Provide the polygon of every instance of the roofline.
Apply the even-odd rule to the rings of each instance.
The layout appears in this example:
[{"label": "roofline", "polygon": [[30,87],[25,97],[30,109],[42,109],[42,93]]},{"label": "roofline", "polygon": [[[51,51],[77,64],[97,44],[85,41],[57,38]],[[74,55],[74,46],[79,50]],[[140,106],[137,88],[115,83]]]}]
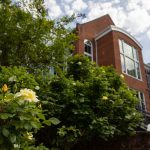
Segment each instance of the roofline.
[{"label": "roofline", "polygon": [[149,64],[145,64],[144,62],[144,66],[150,68],[150,65]]},{"label": "roofline", "polygon": [[115,25],[112,19],[109,14],[105,14],[105,15],[99,17],[92,20],[90,20],[86,22],[79,24],[81,23],[77,23],[77,25],[82,25],[90,23],[101,19],[107,17],[111,20],[114,25]]},{"label": "roofline", "polygon": [[131,34],[124,30],[120,28],[113,25],[111,25],[109,26],[103,30],[103,31],[99,33],[97,37],[94,39],[97,40],[104,36],[110,32],[112,31],[116,31],[124,34],[134,41],[142,50],[143,47],[142,46]]}]

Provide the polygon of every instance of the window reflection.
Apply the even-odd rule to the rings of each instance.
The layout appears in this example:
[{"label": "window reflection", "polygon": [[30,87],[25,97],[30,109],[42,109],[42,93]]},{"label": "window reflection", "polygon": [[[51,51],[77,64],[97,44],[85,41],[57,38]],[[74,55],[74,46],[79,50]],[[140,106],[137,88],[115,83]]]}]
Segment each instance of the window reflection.
[{"label": "window reflection", "polygon": [[125,43],[123,43],[124,54],[129,57],[132,58],[133,58],[133,54],[132,47]]},{"label": "window reflection", "polygon": [[132,76],[138,79],[141,79],[141,75],[139,62],[137,50],[133,47],[129,45],[122,40],[119,40],[120,53],[121,61],[122,68],[122,72],[127,73],[127,74]]},{"label": "window reflection", "polygon": [[125,56],[121,55],[121,59],[122,71],[125,72],[126,72],[125,63],[124,57]]},{"label": "window reflection", "polygon": [[136,73],[135,68],[134,61],[133,61],[130,59],[126,57],[125,59],[127,72],[129,75],[136,77]]}]

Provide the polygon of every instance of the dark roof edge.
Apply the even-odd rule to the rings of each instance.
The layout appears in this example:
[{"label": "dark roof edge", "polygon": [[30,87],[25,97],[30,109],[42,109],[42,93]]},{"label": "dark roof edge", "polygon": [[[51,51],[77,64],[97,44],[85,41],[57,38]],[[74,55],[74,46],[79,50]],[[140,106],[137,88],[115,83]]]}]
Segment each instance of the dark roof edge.
[{"label": "dark roof edge", "polygon": [[112,19],[109,14],[105,14],[107,15],[104,15],[95,19],[91,20],[87,22],[83,23],[79,24],[81,23],[77,23],[77,25],[82,25],[87,24],[93,22],[97,22],[95,21],[101,20],[105,18],[108,18],[112,23],[112,25],[115,25]]}]

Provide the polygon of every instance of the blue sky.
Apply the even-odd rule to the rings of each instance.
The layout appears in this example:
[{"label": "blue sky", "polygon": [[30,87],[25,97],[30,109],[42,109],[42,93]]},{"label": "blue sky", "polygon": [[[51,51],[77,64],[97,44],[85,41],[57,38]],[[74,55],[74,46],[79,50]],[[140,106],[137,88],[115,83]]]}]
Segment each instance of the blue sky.
[{"label": "blue sky", "polygon": [[117,26],[122,28],[129,32],[132,35],[140,42],[143,47],[143,58],[145,63],[146,63],[150,62],[150,0],[45,0],[45,4],[48,9],[49,15],[52,19],[58,18],[64,15],[70,15],[74,13],[84,13],[86,14],[86,18],[77,21],[80,23],[86,22],[107,14],[109,14],[113,20],[116,25]]}]

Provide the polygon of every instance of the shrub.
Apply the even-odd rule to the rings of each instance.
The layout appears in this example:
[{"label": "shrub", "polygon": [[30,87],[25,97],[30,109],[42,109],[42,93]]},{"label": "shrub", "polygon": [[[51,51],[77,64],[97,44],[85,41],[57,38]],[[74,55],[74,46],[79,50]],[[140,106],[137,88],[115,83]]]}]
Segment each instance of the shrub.
[{"label": "shrub", "polygon": [[7,84],[9,88],[9,91],[13,93],[15,93],[19,91],[23,88],[27,88],[35,90],[35,89],[38,85],[38,84],[35,80],[34,75],[30,74],[27,69],[28,68],[22,67],[7,67],[1,66],[0,69],[0,87],[1,87],[5,84]]},{"label": "shrub", "polygon": [[29,89],[23,89],[19,92],[15,94],[9,92],[8,89],[7,85],[5,84],[2,89],[2,93],[0,95],[0,146],[3,150],[28,147],[34,143],[33,133],[42,127],[42,122],[41,124],[42,119],[44,122],[45,118],[42,113],[42,109],[41,109],[39,104],[37,103],[38,101],[37,97],[33,91]]},{"label": "shrub", "polygon": [[[114,69],[113,67],[98,67],[90,62],[86,57],[76,55],[76,56],[69,58],[68,65],[68,70],[66,74],[62,73],[57,75],[49,81],[46,87],[45,87],[48,92],[44,95],[46,99],[43,102],[43,109],[47,112],[46,115],[47,118],[54,117],[58,118],[61,122],[56,126],[46,127],[39,132],[36,137],[38,141],[42,142],[50,148],[71,149],[77,143],[84,142],[88,142],[91,138],[96,137],[102,138],[106,140],[115,136],[128,135],[134,134],[136,127],[140,125],[141,119],[141,114],[134,108],[138,105],[138,100],[134,94],[130,91],[126,85],[123,80],[123,75],[120,76]],[[42,134],[45,137],[41,138]]]}]

